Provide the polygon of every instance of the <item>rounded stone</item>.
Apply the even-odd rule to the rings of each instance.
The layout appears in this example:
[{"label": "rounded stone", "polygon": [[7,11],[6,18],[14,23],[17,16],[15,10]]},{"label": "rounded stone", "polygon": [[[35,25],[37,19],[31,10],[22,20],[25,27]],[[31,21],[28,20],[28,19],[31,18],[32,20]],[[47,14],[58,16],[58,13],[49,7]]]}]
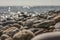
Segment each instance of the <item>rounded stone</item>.
[{"label": "rounded stone", "polygon": [[13,40],[11,37],[5,34],[4,33],[1,37],[1,40]]},{"label": "rounded stone", "polygon": [[9,27],[9,28],[3,31],[3,33],[8,35],[12,37],[13,35],[19,31],[19,29],[15,27]]},{"label": "rounded stone", "polygon": [[31,39],[32,40],[60,40],[60,32],[49,32],[51,33],[46,33],[38,35]]},{"label": "rounded stone", "polygon": [[30,40],[33,36],[34,38],[34,36],[33,32],[32,32],[28,30],[23,30],[19,32],[14,35],[13,38],[15,40]]},{"label": "rounded stone", "polygon": [[58,15],[52,19],[56,20],[54,21],[56,22],[60,22],[60,15]]},{"label": "rounded stone", "polygon": [[55,29],[60,29],[60,22],[59,22],[54,25]]}]

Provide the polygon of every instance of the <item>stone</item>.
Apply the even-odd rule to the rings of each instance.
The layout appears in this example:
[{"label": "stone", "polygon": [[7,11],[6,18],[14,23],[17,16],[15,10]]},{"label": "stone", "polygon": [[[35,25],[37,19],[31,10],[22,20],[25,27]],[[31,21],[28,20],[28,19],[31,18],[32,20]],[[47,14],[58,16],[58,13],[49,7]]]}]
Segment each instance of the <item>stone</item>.
[{"label": "stone", "polygon": [[41,19],[43,20],[37,20],[33,22],[35,24],[43,22],[45,20]]},{"label": "stone", "polygon": [[54,20],[53,20],[47,20],[40,23],[34,24],[33,25],[32,27],[37,28],[48,28],[56,23],[54,23]]},{"label": "stone", "polygon": [[60,15],[58,15],[52,19],[56,20],[54,21],[56,22],[60,22]]},{"label": "stone", "polygon": [[24,30],[20,31],[13,36],[13,39],[16,40],[31,40],[32,37],[34,37],[34,33],[28,30]]},{"label": "stone", "polygon": [[31,39],[32,40],[60,40],[60,32],[51,32],[49,33],[45,33],[38,35]]},{"label": "stone", "polygon": [[8,35],[12,37],[13,35],[19,31],[19,29],[15,27],[9,27],[9,28],[3,31],[3,33]]},{"label": "stone", "polygon": [[31,28],[35,19],[29,19],[25,21],[25,26],[29,26],[27,27]]},{"label": "stone", "polygon": [[40,30],[40,28],[29,28],[31,29],[27,29],[33,32],[34,33]]},{"label": "stone", "polygon": [[0,29],[1,29],[5,26],[0,25]]},{"label": "stone", "polygon": [[5,26],[11,24],[13,24],[17,21],[11,20],[9,21],[3,22],[3,24],[1,25]]},{"label": "stone", "polygon": [[19,29],[24,26],[17,24],[19,23],[15,23],[14,22],[13,27],[17,27]]},{"label": "stone", "polygon": [[23,26],[24,24],[24,22],[20,21],[17,22],[18,24]]},{"label": "stone", "polygon": [[1,40],[14,40],[12,38],[5,34],[4,34],[1,36]]},{"label": "stone", "polygon": [[60,22],[59,22],[54,25],[55,29],[60,29]]},{"label": "stone", "polygon": [[4,31],[0,30],[0,36],[4,33],[2,32]]},{"label": "stone", "polygon": [[53,32],[60,32],[60,29],[54,29]]}]

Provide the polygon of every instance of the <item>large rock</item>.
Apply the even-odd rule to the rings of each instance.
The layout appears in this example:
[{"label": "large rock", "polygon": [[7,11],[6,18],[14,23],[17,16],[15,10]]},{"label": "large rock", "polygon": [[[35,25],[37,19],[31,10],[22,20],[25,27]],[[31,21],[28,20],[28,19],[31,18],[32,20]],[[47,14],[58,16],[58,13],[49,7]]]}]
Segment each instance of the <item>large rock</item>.
[{"label": "large rock", "polygon": [[47,33],[35,36],[35,37],[30,40],[60,40],[60,32],[50,32],[52,33]]},{"label": "large rock", "polygon": [[42,13],[38,16],[41,18],[46,19],[47,17],[47,15],[46,14],[42,14]]},{"label": "large rock", "polygon": [[60,22],[60,15],[58,15],[52,19],[56,20],[54,21],[56,22]]},{"label": "large rock", "polygon": [[35,35],[38,35],[43,33],[47,33],[49,31],[45,29],[41,29],[39,30],[36,32],[35,31]]},{"label": "large rock", "polygon": [[34,23],[32,27],[39,28],[47,28],[55,24],[54,21],[55,20],[46,20],[46,21],[39,23],[35,24]]},{"label": "large rock", "polygon": [[24,17],[21,17],[17,18],[13,18],[17,21],[20,21],[24,19]]},{"label": "large rock", "polygon": [[60,29],[60,22],[59,22],[57,23],[56,23],[54,27],[56,28],[54,29]]},{"label": "large rock", "polygon": [[35,24],[43,22],[45,20],[41,19],[43,20],[37,20],[33,22]]},{"label": "large rock", "polygon": [[1,25],[6,26],[7,25],[16,23],[16,21],[14,20],[8,20],[10,21],[3,22],[3,24]]},{"label": "large rock", "polygon": [[60,31],[60,22],[57,23],[53,26],[55,27],[54,31]]},{"label": "large rock", "polygon": [[8,35],[12,37],[13,35],[19,31],[19,29],[15,27],[9,27],[8,29],[4,30],[3,29],[3,33]]},{"label": "large rock", "polygon": [[14,35],[13,38],[15,40],[30,40],[33,36],[34,38],[34,36],[33,32],[32,32],[28,30],[23,30],[19,32]]},{"label": "large rock", "polygon": [[4,34],[1,36],[1,40],[14,40],[12,38],[5,34]]},{"label": "large rock", "polygon": [[5,26],[0,25],[0,29],[1,29]]},{"label": "large rock", "polygon": [[13,20],[13,17],[9,17],[7,18],[5,19],[7,20]]},{"label": "large rock", "polygon": [[29,19],[25,21],[25,26],[28,26],[30,29],[32,27],[33,23],[36,19]]}]

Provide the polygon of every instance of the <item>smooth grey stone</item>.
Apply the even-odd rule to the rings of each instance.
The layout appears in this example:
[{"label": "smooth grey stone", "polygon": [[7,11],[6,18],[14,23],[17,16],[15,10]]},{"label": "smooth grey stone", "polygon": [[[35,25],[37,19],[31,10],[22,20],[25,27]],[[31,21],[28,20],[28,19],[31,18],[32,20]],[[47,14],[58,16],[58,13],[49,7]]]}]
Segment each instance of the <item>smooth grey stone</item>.
[{"label": "smooth grey stone", "polygon": [[0,25],[0,29],[1,29],[5,26]]},{"label": "smooth grey stone", "polygon": [[25,21],[25,26],[28,26],[30,29],[32,27],[33,23],[36,19],[29,19]]},{"label": "smooth grey stone", "polygon": [[56,23],[54,27],[57,29],[60,29],[60,22]]},{"label": "smooth grey stone", "polygon": [[60,32],[52,32],[50,33],[46,33],[38,35],[31,39],[32,40],[60,40]]}]

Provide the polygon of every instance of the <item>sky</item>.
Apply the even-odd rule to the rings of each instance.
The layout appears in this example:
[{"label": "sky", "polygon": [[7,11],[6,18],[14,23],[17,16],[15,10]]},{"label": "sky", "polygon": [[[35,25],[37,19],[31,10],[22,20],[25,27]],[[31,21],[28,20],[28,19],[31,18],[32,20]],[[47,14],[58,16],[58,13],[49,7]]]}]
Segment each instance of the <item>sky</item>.
[{"label": "sky", "polygon": [[50,5],[55,6],[60,6],[60,0],[0,0],[0,6],[52,6]]}]

